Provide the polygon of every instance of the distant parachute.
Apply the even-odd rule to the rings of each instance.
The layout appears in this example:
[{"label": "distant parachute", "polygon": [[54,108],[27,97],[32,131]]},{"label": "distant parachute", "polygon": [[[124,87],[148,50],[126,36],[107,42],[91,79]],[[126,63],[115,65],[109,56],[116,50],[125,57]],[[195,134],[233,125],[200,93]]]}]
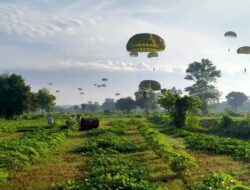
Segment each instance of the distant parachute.
[{"label": "distant parachute", "polygon": [[224,35],[225,37],[232,38],[237,38],[237,34],[235,32],[231,31],[227,31]]},{"label": "distant parachute", "polygon": [[103,86],[101,85],[97,85],[98,88],[101,88]]},{"label": "distant parachute", "polygon": [[250,54],[250,46],[245,46],[238,48],[237,51],[238,54]]},{"label": "distant parachute", "polygon": [[101,84],[101,87],[106,87],[106,84]]},{"label": "distant parachute", "polygon": [[85,93],[83,92],[79,93],[82,95]]},{"label": "distant parachute", "polygon": [[82,88],[78,88],[79,91],[82,91]]},{"label": "distant parachute", "polygon": [[49,85],[50,85],[54,84],[50,82]]},{"label": "distant parachute", "polygon": [[144,91],[157,91],[161,90],[161,86],[159,82],[152,80],[143,80],[139,85],[139,90]]},{"label": "distant parachute", "polygon": [[99,85],[95,83],[94,86],[98,86]]},{"label": "distant parachute", "polygon": [[158,56],[157,52],[162,51],[165,49],[165,43],[163,39],[159,36],[155,34],[147,33],[139,33],[141,34],[136,34],[129,39],[126,46],[127,51],[130,52],[130,56],[136,57],[137,55],[138,57],[138,52],[147,52],[148,54],[148,58],[156,57]]},{"label": "distant parachute", "polygon": [[56,93],[59,93],[61,91],[57,90],[56,89]]},{"label": "distant parachute", "polygon": [[109,80],[106,78],[102,78],[103,83],[104,82]]},{"label": "distant parachute", "polygon": [[115,93],[115,96],[120,96],[120,93]]},{"label": "distant parachute", "polygon": [[[235,32],[231,31],[228,31],[223,35],[227,38],[237,38],[237,34]],[[228,48],[229,53],[230,52],[230,48]]]}]

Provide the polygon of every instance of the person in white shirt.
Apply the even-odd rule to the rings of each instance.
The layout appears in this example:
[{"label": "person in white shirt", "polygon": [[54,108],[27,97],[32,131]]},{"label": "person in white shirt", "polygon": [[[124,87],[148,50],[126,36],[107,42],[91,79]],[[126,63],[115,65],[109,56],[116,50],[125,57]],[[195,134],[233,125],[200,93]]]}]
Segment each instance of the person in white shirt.
[{"label": "person in white shirt", "polygon": [[54,123],[54,120],[52,116],[50,114],[48,117],[48,124],[51,125]]}]

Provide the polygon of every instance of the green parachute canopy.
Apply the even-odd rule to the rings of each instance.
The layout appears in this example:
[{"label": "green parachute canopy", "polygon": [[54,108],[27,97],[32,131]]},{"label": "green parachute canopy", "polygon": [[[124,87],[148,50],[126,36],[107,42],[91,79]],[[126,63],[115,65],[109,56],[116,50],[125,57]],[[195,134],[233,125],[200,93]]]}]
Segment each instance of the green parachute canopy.
[{"label": "green parachute canopy", "polygon": [[[153,55],[159,55],[155,52],[164,51],[165,47],[165,43],[163,39],[159,36],[155,34],[147,33],[139,33],[141,34],[136,34],[129,39],[126,46],[127,51],[131,53],[129,54],[134,57],[138,55],[138,52],[149,52],[150,56],[149,54],[148,57]],[[157,56],[153,56],[155,57]]]},{"label": "green parachute canopy", "polygon": [[161,86],[159,82],[152,80],[143,80],[139,85],[139,90],[144,91],[149,91],[147,90],[152,91],[157,91],[161,90]]},{"label": "green parachute canopy", "polygon": [[238,54],[250,54],[250,46],[245,46],[238,48],[237,51]]},{"label": "green parachute canopy", "polygon": [[237,34],[236,33],[232,31],[229,31],[225,33],[224,36],[227,37],[232,38],[236,38],[237,36]]},{"label": "green parachute canopy", "polygon": [[149,58],[158,57],[158,53],[156,52],[151,52],[149,53],[148,53],[147,57]]}]

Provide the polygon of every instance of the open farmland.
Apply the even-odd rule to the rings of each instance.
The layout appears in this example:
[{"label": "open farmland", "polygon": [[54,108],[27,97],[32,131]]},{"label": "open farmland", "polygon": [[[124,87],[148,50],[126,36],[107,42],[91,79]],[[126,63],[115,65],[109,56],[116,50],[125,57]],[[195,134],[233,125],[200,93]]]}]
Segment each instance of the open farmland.
[{"label": "open farmland", "polygon": [[[29,132],[14,132],[13,135],[6,134],[9,138],[2,139],[0,145],[1,157],[1,188],[6,190],[13,189],[86,189],[116,189],[120,188],[133,189],[161,190],[166,189],[200,189],[209,188],[208,182],[205,183],[206,180],[211,182],[216,179],[221,179],[220,184],[230,187],[240,187],[243,189],[249,189],[250,183],[250,165],[248,157],[231,154],[231,152],[224,147],[223,143],[229,144],[229,138],[225,138],[209,136],[211,138],[217,138],[214,140],[208,139],[210,143],[219,141],[222,147],[216,146],[219,149],[211,149],[210,144],[205,142],[201,149],[202,140],[198,139],[199,143],[191,143],[198,140],[195,132],[175,131],[166,126],[153,123],[143,118],[138,119],[116,118],[106,118],[102,117],[100,128],[84,132],[73,130],[61,131],[58,126],[51,128],[46,127],[42,129],[38,128]],[[249,145],[248,141],[241,142],[240,140],[231,139],[230,147],[235,149],[235,153],[239,147],[239,142],[244,143],[244,147]],[[202,139],[205,141],[208,137]],[[4,136],[5,132],[0,135]]]}]

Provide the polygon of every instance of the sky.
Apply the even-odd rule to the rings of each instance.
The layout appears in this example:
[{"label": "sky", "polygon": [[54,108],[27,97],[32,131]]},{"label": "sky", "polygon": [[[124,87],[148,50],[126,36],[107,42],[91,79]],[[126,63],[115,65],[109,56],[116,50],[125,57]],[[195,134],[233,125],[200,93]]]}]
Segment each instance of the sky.
[{"label": "sky", "polygon": [[[81,104],[90,100],[102,102],[106,98],[115,98],[115,93],[119,92],[123,96],[133,96],[141,80],[151,79],[159,81],[163,88],[170,88],[174,86],[182,90],[186,87],[192,85],[192,82],[185,80],[185,71],[189,64],[195,61],[200,61],[203,57],[211,60],[222,73],[222,77],[215,84],[222,93],[221,100],[225,99],[226,94],[232,91],[240,91],[250,95],[249,81],[250,81],[250,56],[236,54],[237,47],[250,45],[250,24],[249,0],[211,0],[207,1],[199,0],[113,0],[0,0],[0,73],[14,73],[21,74],[33,91],[43,88],[47,88],[57,96],[56,105]],[[126,44],[130,37],[138,33],[155,33],[162,37],[166,44],[166,50],[160,53],[158,58],[147,59],[145,54],[140,54],[138,58],[131,58],[126,50]],[[230,30],[235,31],[239,36],[235,39],[224,38],[224,33]],[[92,85],[96,83],[101,84],[104,77],[109,79],[106,88],[98,89]],[[76,88],[83,88],[84,95],[80,95]],[[245,66],[249,71],[244,73]],[[55,90],[61,90],[57,95]],[[53,85],[49,86],[50,81]]]}]

